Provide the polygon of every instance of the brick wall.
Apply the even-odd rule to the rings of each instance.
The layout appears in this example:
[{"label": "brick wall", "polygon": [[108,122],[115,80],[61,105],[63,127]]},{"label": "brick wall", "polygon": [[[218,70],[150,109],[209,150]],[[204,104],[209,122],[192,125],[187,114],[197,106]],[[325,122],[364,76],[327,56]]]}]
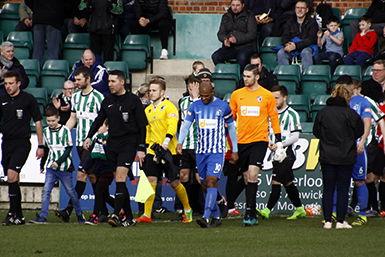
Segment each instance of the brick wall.
[{"label": "brick wall", "polygon": [[[207,0],[168,0],[169,4],[172,8],[175,13],[196,13],[211,14],[213,13],[220,14],[224,13],[225,8],[229,7],[230,0],[213,0],[215,1]],[[334,0],[332,1],[328,0],[327,3],[332,3],[332,7],[337,7],[341,9],[342,13],[344,13],[346,9],[350,8],[367,7],[371,4],[371,0],[358,1],[356,0]],[[314,0],[315,6],[322,1],[319,0]]]}]

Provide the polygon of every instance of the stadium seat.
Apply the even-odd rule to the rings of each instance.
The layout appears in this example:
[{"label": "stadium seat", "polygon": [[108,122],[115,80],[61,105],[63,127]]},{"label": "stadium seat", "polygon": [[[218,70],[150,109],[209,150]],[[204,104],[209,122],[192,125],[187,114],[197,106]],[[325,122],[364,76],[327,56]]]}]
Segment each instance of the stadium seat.
[{"label": "stadium seat", "polygon": [[302,132],[303,133],[312,133],[314,123],[312,122],[301,122]]},{"label": "stadium seat", "polygon": [[333,7],[332,10],[333,15],[337,18],[339,19],[337,20],[341,20],[341,10],[337,7]]},{"label": "stadium seat", "polygon": [[309,96],[310,100],[314,100],[317,95],[326,94],[328,89],[331,77],[331,73],[330,66],[326,65],[311,65],[307,68],[306,68],[302,76],[301,82],[302,94]]},{"label": "stadium seat", "polygon": [[151,70],[152,74],[153,58],[152,49],[149,35],[127,35],[123,43],[120,54],[121,54],[121,59],[127,63],[130,70],[142,70],[147,68],[147,62],[150,62]]},{"label": "stadium seat", "polygon": [[128,64],[124,61],[107,61],[109,62],[105,62],[104,64],[107,69],[107,71],[115,70],[119,70],[124,72],[125,73],[126,81],[129,84],[131,84],[132,78],[131,79],[131,74],[129,70]]},{"label": "stadium seat", "polygon": [[226,103],[230,103],[231,93],[226,94],[223,98],[223,101],[228,102]]},{"label": "stadium seat", "polygon": [[48,90],[48,94],[52,93],[53,89],[60,89],[62,88],[64,83],[67,79],[69,74],[69,64],[67,60],[47,60],[44,64],[42,69],[40,78],[41,80],[41,86],[42,88],[46,88]]},{"label": "stadium seat", "polygon": [[7,41],[9,41],[13,43],[14,47],[14,56],[19,59],[26,59],[30,58],[31,53],[33,46],[32,32],[20,31],[13,31],[9,33],[7,37]]},{"label": "stadium seat", "polygon": [[362,81],[363,79],[363,81],[371,79],[372,74],[372,70],[373,66],[368,66],[370,67],[367,67],[363,75]]},{"label": "stadium seat", "polygon": [[314,102],[310,107],[310,113],[313,121],[315,120],[316,114],[319,110],[323,109],[326,105],[326,102],[330,95],[319,95],[315,97]]},{"label": "stadium seat", "polygon": [[336,80],[342,75],[348,75],[358,80],[361,80],[361,67],[357,65],[338,65],[332,77],[331,82],[331,88],[334,88]]},{"label": "stadium seat", "polygon": [[19,60],[21,64],[24,68],[27,75],[29,79],[29,83],[28,87],[31,88],[31,87],[35,87],[39,84],[40,72],[40,64],[38,60],[36,59],[19,59]]},{"label": "stadium seat", "polygon": [[215,91],[217,95],[219,98],[223,98],[226,94],[231,93],[237,88],[239,83],[240,77],[240,68],[239,64],[217,64],[214,69],[214,71],[212,74],[212,81],[215,85]]},{"label": "stadium seat", "polygon": [[18,11],[20,3],[5,3],[3,7],[0,12],[0,31],[2,31],[4,37],[7,37],[9,33],[10,32],[15,30],[15,28],[19,21],[19,15]]},{"label": "stadium seat", "polygon": [[71,66],[76,62],[81,59],[84,50],[90,48],[90,37],[89,33],[71,33],[69,34],[68,34],[64,42],[63,49],[63,59],[67,60],[68,61],[70,66]]},{"label": "stadium seat", "polygon": [[306,122],[308,118],[309,108],[309,100],[307,96],[305,95],[289,95],[287,99],[287,104],[297,111],[300,117],[301,122]]},{"label": "stadium seat", "polygon": [[284,85],[288,90],[289,94],[295,94],[300,84],[301,76],[300,71],[300,67],[297,65],[277,65],[274,70],[273,73],[277,78],[278,81],[280,85]]},{"label": "stadium seat", "polygon": [[277,51],[273,50],[272,48],[282,45],[282,38],[280,37],[266,37],[262,43],[260,50],[260,55],[263,61],[264,66],[270,71],[273,71],[275,67],[277,64]]}]

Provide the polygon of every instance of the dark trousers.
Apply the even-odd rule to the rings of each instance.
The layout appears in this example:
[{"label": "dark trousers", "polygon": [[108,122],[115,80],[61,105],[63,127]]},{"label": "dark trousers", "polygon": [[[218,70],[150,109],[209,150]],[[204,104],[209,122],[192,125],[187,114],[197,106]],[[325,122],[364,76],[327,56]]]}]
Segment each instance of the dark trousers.
[{"label": "dark trousers", "polygon": [[168,47],[168,37],[170,33],[172,22],[173,21],[169,18],[165,18],[167,19],[162,19],[157,22],[153,23],[150,23],[145,27],[140,26],[138,22],[134,31],[139,34],[148,34],[152,31],[155,30],[159,30],[159,35],[162,49],[167,49]]},{"label": "dark trousers", "polygon": [[345,56],[343,60],[345,65],[355,65],[355,64],[359,65],[363,68],[365,66],[365,62],[369,59],[373,57],[373,56],[365,52],[359,51],[355,51]]},{"label": "dark trousers", "polygon": [[103,57],[103,62],[109,61],[113,61],[114,53],[114,51],[115,35],[109,34],[102,34],[90,33],[90,37],[91,49],[94,53]]},{"label": "dark trousers", "polygon": [[322,52],[315,56],[314,57],[314,64],[322,64],[322,60],[329,60],[329,64],[331,68],[331,74],[333,74],[335,70],[338,65],[338,59],[341,58],[341,55],[337,53],[333,52]]},{"label": "dark trousers", "polygon": [[247,47],[239,49],[235,49],[234,47],[221,47],[221,48],[215,51],[212,55],[212,59],[215,65],[219,63],[223,63],[228,60],[231,59],[236,59],[240,66],[242,72],[244,68],[250,61],[250,57],[255,51],[256,50]]},{"label": "dark trousers", "polygon": [[348,201],[348,197],[349,187],[353,170],[353,165],[337,165],[321,164],[322,173],[323,177],[323,197],[322,201],[324,217],[325,221],[331,221],[331,217],[333,208],[333,195],[336,187],[337,193],[337,221],[342,222],[345,220],[345,216],[347,211]]}]

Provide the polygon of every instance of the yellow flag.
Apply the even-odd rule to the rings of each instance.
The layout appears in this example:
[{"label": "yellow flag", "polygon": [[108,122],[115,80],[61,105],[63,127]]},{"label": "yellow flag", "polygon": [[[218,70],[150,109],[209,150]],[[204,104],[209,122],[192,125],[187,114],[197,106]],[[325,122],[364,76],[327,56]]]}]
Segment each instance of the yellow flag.
[{"label": "yellow flag", "polygon": [[135,200],[137,202],[145,203],[148,198],[152,195],[155,194],[154,190],[151,185],[146,176],[143,170],[139,170],[140,176],[138,184],[137,189]]}]

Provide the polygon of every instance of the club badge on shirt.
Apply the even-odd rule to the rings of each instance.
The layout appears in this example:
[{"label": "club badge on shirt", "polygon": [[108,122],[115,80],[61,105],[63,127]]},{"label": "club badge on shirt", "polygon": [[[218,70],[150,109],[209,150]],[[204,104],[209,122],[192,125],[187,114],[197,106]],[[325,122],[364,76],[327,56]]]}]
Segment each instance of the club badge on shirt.
[{"label": "club badge on shirt", "polygon": [[21,109],[17,109],[16,112],[17,119],[22,119],[23,117],[23,110]]}]

